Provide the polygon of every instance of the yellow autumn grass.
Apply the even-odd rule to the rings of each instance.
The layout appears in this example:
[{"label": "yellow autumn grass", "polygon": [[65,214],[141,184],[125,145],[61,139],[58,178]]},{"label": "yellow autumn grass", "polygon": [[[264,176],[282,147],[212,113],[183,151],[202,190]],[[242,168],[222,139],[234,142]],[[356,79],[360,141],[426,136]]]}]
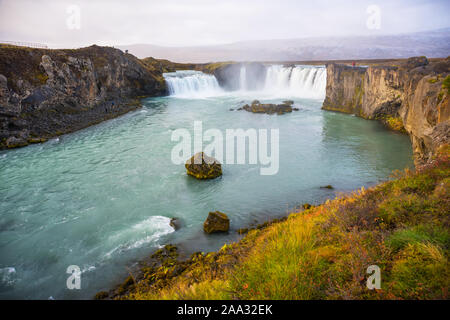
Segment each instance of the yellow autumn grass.
[{"label": "yellow autumn grass", "polygon": [[[219,252],[202,256],[162,288],[155,288],[144,283],[125,298],[134,299],[447,299],[450,283],[449,276],[450,219],[449,214],[450,192],[449,187],[450,163],[447,151],[443,156],[417,173],[407,170],[401,174],[396,172],[395,179],[370,189],[365,189],[327,201],[322,205],[300,212],[294,212],[285,221],[273,224],[261,230],[252,230],[241,242],[224,246]],[[367,267],[374,264],[378,265],[382,272],[382,290],[368,290],[366,286]]]}]

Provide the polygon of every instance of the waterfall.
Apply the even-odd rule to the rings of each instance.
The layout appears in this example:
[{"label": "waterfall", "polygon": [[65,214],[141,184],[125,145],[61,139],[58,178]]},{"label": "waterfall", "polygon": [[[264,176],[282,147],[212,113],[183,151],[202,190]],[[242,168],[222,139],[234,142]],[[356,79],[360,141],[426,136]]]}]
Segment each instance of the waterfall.
[{"label": "waterfall", "polygon": [[[324,99],[325,95],[326,81],[326,68],[319,66],[309,66],[297,65],[293,66],[273,65],[267,65],[265,79],[262,78],[260,89],[254,90],[249,89],[255,87],[255,77],[245,64],[241,64],[240,69],[237,69],[232,78],[235,84],[240,85],[237,89],[240,94],[246,94],[285,98],[292,97],[319,99]],[[200,98],[216,96],[220,95],[224,93],[214,75],[207,74],[199,71],[187,70],[163,74],[171,96],[187,98]]]},{"label": "waterfall", "polygon": [[240,90],[245,91],[247,90],[247,85],[246,66],[244,65],[242,65],[240,69],[240,80],[239,84],[240,86]]},{"label": "waterfall", "polygon": [[289,96],[307,98],[323,99],[325,95],[326,81],[326,68],[313,66],[303,66],[299,65],[293,66],[272,65],[268,67],[265,82],[265,92],[272,93],[278,96],[282,95]]},{"label": "waterfall", "polygon": [[213,96],[217,95],[222,92],[217,80],[214,75],[210,75],[199,71],[184,70],[168,73],[164,73],[163,75],[168,87],[169,93],[172,96],[188,98],[197,98]]}]

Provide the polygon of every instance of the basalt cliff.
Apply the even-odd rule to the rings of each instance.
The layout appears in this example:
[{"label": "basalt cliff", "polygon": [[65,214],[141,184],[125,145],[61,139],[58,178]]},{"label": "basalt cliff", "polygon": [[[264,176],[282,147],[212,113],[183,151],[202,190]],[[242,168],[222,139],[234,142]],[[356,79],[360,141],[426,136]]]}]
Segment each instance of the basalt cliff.
[{"label": "basalt cliff", "polygon": [[134,56],[113,48],[94,46],[73,50],[50,50],[0,45],[0,149],[18,147],[37,142],[62,134],[71,132],[125,113],[139,107],[139,97],[163,95],[167,92],[162,74],[166,70],[164,61],[152,59],[139,60]]},{"label": "basalt cliff", "polygon": [[424,57],[417,57],[401,61],[357,67],[332,63],[327,65],[327,79],[326,96],[322,109],[354,114],[363,118],[380,120],[392,129],[407,132],[411,138],[416,165],[424,163],[432,158],[441,146],[448,144],[450,137],[450,108],[449,104],[450,68],[450,58],[429,60]]}]

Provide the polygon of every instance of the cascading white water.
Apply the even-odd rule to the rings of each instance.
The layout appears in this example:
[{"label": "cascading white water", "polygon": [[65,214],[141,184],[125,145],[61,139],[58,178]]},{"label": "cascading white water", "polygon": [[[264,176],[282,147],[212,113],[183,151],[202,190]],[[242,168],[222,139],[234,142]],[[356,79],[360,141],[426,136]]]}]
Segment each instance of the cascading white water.
[{"label": "cascading white water", "polygon": [[186,70],[168,73],[164,73],[163,75],[168,86],[170,96],[175,96],[187,98],[196,98],[214,96],[221,93],[222,91],[215,76],[198,71]]},{"label": "cascading white water", "polygon": [[246,70],[246,66],[244,65],[242,65],[240,69],[240,80],[239,84],[240,86],[240,90],[245,91],[247,90],[247,81]]},{"label": "cascading white water", "polygon": [[[267,66],[266,77],[264,81],[264,89],[255,91],[249,91],[252,79],[247,76],[247,66],[241,65],[239,73],[239,78],[234,81],[239,80],[239,90],[242,94],[247,92],[253,95],[256,93],[262,96],[287,98],[288,97],[293,97],[319,99],[325,98],[326,78],[326,68],[322,67],[297,65],[293,66],[273,65]],[[210,75],[199,71],[185,70],[163,74],[168,86],[169,94],[173,96],[187,98],[198,98],[215,96],[220,95],[224,92],[220,87],[218,82],[214,75]]]},{"label": "cascading white water", "polygon": [[326,68],[313,66],[304,66],[298,65],[290,67],[286,67],[281,65],[272,65],[268,67],[265,82],[265,92],[280,96],[278,95],[292,96],[306,98],[310,98],[323,99],[325,95],[326,81]]}]

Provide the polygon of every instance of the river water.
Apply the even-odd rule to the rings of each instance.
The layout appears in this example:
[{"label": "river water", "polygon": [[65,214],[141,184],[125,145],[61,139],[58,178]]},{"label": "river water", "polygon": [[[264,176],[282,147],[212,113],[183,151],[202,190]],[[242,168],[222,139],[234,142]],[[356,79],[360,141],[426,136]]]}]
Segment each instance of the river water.
[{"label": "river water", "polygon": [[[181,245],[187,252],[216,250],[225,243],[239,239],[236,230],[269,219],[283,216],[290,210],[306,202],[316,204],[333,197],[339,192],[345,192],[385,180],[393,170],[413,165],[409,137],[385,130],[378,122],[364,120],[353,116],[320,110],[324,93],[324,69],[315,68],[311,71],[297,70],[286,78],[284,67],[274,67],[268,74],[274,85],[266,84],[262,91],[249,92],[243,89],[235,92],[224,92],[210,76],[187,73],[166,75],[167,79],[173,78],[179,87],[171,87],[172,96],[143,100],[143,108],[120,117],[41,144],[0,152],[0,299],[90,299],[97,291],[109,289],[127,276],[134,263],[164,244],[173,243]],[[178,143],[171,140],[173,131],[182,127],[193,133],[194,121],[203,121],[203,129],[275,129],[279,129],[279,172],[274,175],[261,175],[259,164],[223,164],[223,177],[208,181],[199,181],[186,175],[185,166],[171,162],[171,150]],[[282,115],[251,114],[245,111],[231,111],[256,98],[263,102],[278,103],[288,98],[294,100],[298,111]],[[230,233],[206,236],[202,232],[202,224],[209,211],[224,211],[232,221]],[[81,268],[81,290],[69,290],[66,285],[67,267],[75,264]],[[180,218],[183,227],[176,231],[168,225],[171,217]],[[319,188],[331,184],[335,190]],[[306,81],[303,86],[293,81]]]}]

